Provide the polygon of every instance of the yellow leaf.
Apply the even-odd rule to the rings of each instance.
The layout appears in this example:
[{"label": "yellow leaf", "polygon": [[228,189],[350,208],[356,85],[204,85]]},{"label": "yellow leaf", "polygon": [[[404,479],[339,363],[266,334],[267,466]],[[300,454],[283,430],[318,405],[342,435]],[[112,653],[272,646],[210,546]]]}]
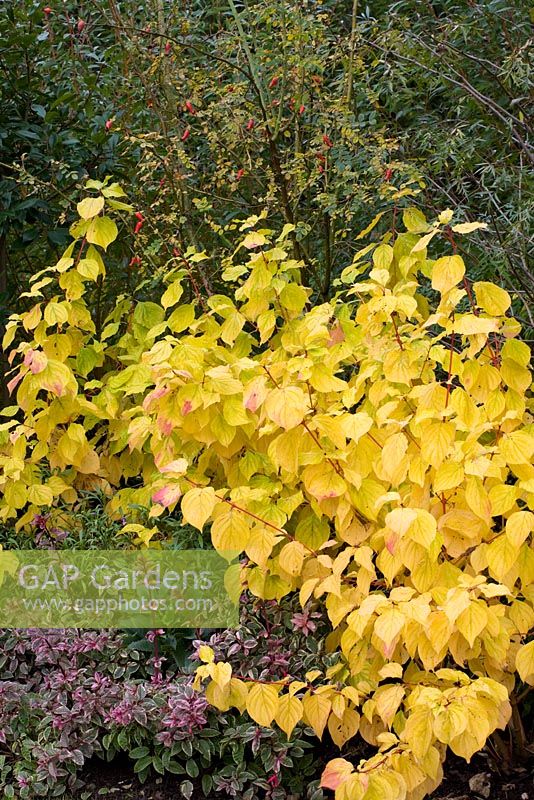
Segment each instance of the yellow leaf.
[{"label": "yellow leaf", "polygon": [[501,534],[487,547],[486,556],[491,575],[499,581],[502,581],[515,563],[519,554],[519,548],[514,545],[505,534]]},{"label": "yellow leaf", "polygon": [[302,479],[307,491],[314,497],[319,500],[337,497],[341,496],[346,490],[347,485],[344,479],[334,468],[329,462],[322,462],[322,463],[309,466],[305,468],[302,474]]},{"label": "yellow leaf", "polygon": [[379,616],[375,622],[374,627],[374,632],[384,643],[389,649],[403,628],[406,620],[403,614],[397,608],[390,608]]},{"label": "yellow leaf", "polygon": [[200,660],[205,663],[212,663],[214,660],[214,652],[212,648],[206,645],[201,645],[198,650],[198,655]]},{"label": "yellow leaf", "polygon": [[390,729],[394,718],[398,710],[406,691],[404,687],[400,684],[395,684],[384,687],[380,687],[375,693],[373,698],[376,703],[376,711],[386,726]]},{"label": "yellow leaf", "polygon": [[346,742],[355,736],[359,728],[360,716],[358,712],[350,708],[345,708],[342,719],[338,719],[335,715],[331,715],[328,720],[328,729],[333,741],[338,747],[342,747]]},{"label": "yellow leaf", "polygon": [[414,207],[410,207],[403,210],[403,222],[406,230],[412,233],[422,233],[428,230],[428,223],[423,213],[418,209]]},{"label": "yellow leaf", "polygon": [[410,384],[412,376],[412,371],[410,355],[406,350],[400,351],[396,348],[391,350],[385,355],[383,363],[384,376],[390,381],[394,383]]},{"label": "yellow leaf", "polygon": [[343,422],[343,429],[346,437],[356,442],[372,428],[373,424],[372,418],[366,412],[356,412],[358,413],[346,414],[341,418]]},{"label": "yellow leaf", "polygon": [[454,441],[455,431],[455,427],[453,423],[449,422],[437,422],[431,424],[425,428],[422,438],[421,449],[421,457],[433,467],[439,467],[449,453]]},{"label": "yellow leaf", "polygon": [[386,212],[379,212],[373,219],[366,228],[359,233],[355,238],[358,240],[364,238],[376,225],[384,214]]},{"label": "yellow leaf", "polygon": [[255,722],[264,727],[269,727],[278,712],[279,704],[278,688],[272,685],[256,683],[250,690],[247,697],[246,707],[249,714]]},{"label": "yellow leaf", "polygon": [[442,492],[455,488],[460,485],[464,477],[464,469],[462,465],[454,462],[445,462],[440,465],[436,471],[433,483],[435,493],[436,492]]},{"label": "yellow leaf", "polygon": [[172,332],[177,333],[189,328],[195,319],[195,311],[194,306],[187,304],[179,307],[172,312],[167,322],[169,328]]},{"label": "yellow leaf", "polygon": [[300,699],[289,694],[284,694],[279,698],[278,707],[275,717],[275,721],[278,725],[286,734],[289,739],[294,728],[298,722],[302,719],[303,713],[303,705]]},{"label": "yellow leaf", "polygon": [[240,246],[244,247],[247,249],[254,249],[265,244],[267,241],[266,237],[262,234],[258,232],[251,232],[243,239]]},{"label": "yellow leaf", "polygon": [[88,220],[100,213],[104,207],[105,202],[104,197],[100,196],[95,198],[91,197],[86,198],[77,204],[77,210],[80,217],[85,220]]},{"label": "yellow leaf", "polygon": [[223,662],[209,662],[209,671],[212,679],[220,689],[224,689],[230,682],[232,675],[232,668],[230,664]]},{"label": "yellow leaf", "polygon": [[485,335],[492,331],[496,331],[498,327],[498,322],[494,319],[478,316],[469,313],[457,318],[452,327],[458,333],[462,335],[476,335],[481,334]]},{"label": "yellow leaf", "polygon": [[280,303],[282,306],[290,311],[298,313],[303,309],[308,299],[308,293],[305,288],[295,283],[290,283],[285,285],[280,293]]},{"label": "yellow leaf", "polygon": [[245,548],[245,551],[252,561],[262,567],[266,565],[267,560],[270,556],[275,545],[281,537],[276,535],[271,529],[264,527],[258,526],[252,529]]},{"label": "yellow leaf", "polygon": [[437,233],[437,230],[434,230],[422,237],[414,246],[411,251],[413,253],[421,252],[426,248],[432,239]]},{"label": "yellow leaf", "polygon": [[[212,680],[206,688],[205,693],[205,697],[208,703],[212,706],[223,712],[227,711],[231,708],[230,695],[230,684],[228,683],[221,687],[219,684]],[[197,670],[197,677],[199,673]]]},{"label": "yellow leaf", "polygon": [[54,496],[52,489],[46,485],[35,484],[28,487],[28,501],[34,505],[43,506],[48,506],[52,504]]},{"label": "yellow leaf", "polygon": [[488,227],[487,223],[479,222],[470,222],[466,223],[462,223],[452,226],[452,231],[463,234],[469,233],[478,229],[484,229]]},{"label": "yellow leaf", "polygon": [[269,418],[271,420],[286,430],[293,428],[300,424],[304,418],[305,414],[308,409],[308,401],[303,391],[300,387],[292,386],[274,389],[270,392],[265,400],[264,407]]},{"label": "yellow leaf", "polygon": [[243,513],[233,508],[229,508],[228,510],[217,516],[212,525],[211,533],[213,545],[218,552],[240,552],[244,550],[248,542],[250,531],[249,525],[247,519]]},{"label": "yellow leaf", "polygon": [[108,217],[94,217],[89,224],[86,234],[87,242],[101,246],[104,250],[117,238],[118,230],[114,221]]},{"label": "yellow leaf", "polygon": [[328,763],[322,774],[320,784],[322,788],[326,788],[335,791],[352,773],[354,769],[353,765],[348,761],[342,758],[337,758],[328,762]]},{"label": "yellow leaf", "polygon": [[505,530],[506,536],[514,547],[519,548],[534,529],[534,514],[530,511],[517,511],[510,516],[507,521]]},{"label": "yellow leaf", "polygon": [[519,495],[518,487],[506,484],[498,484],[490,489],[489,493],[489,497],[491,505],[491,512],[492,516],[504,515],[512,509]]},{"label": "yellow leaf", "polygon": [[181,503],[181,508],[183,517],[186,522],[201,530],[211,515],[217,500],[213,487],[206,487],[204,488],[196,488],[189,491],[183,496]]},{"label": "yellow leaf", "polygon": [[388,270],[393,260],[393,248],[387,244],[381,244],[374,250],[372,258],[373,258],[373,262],[376,268]]},{"label": "yellow leaf", "polygon": [[312,728],[320,740],[321,739],[331,710],[331,701],[323,695],[315,694],[305,694],[303,699],[304,717],[305,720]]},{"label": "yellow leaf", "polygon": [[473,286],[476,295],[477,305],[481,307],[484,311],[492,316],[500,316],[504,315],[511,305],[511,299],[508,292],[492,283],[488,282],[475,282]]},{"label": "yellow leaf", "polygon": [[16,509],[23,508],[27,501],[27,490],[24,484],[19,481],[9,481],[4,488],[4,497],[8,505]]},{"label": "yellow leaf", "polygon": [[45,307],[44,314],[44,318],[48,325],[64,325],[68,320],[68,311],[66,306],[64,303],[50,302]]},{"label": "yellow leaf", "polygon": [[440,258],[435,262],[432,271],[432,288],[444,295],[458,284],[463,278],[465,274],[465,265],[462,258],[457,255],[453,255]]},{"label": "yellow leaf", "polygon": [[301,574],[305,550],[303,545],[296,540],[285,545],[280,552],[279,557],[279,562],[282,569],[286,572],[293,576]]},{"label": "yellow leaf", "polygon": [[248,688],[246,683],[240,679],[232,678],[229,685],[229,693],[228,698],[230,705],[236,707],[242,714],[246,708],[246,701],[248,694]]},{"label": "yellow leaf", "polygon": [[386,441],[382,450],[381,459],[381,469],[383,477],[396,485],[399,481],[395,480],[397,471],[406,454],[408,446],[408,441],[405,435],[399,432],[389,437]]},{"label": "yellow leaf", "polygon": [[456,626],[468,642],[470,647],[472,648],[476,639],[477,639],[485,628],[488,622],[488,613],[485,604],[481,601],[471,601],[469,605],[458,617],[456,621]]},{"label": "yellow leaf", "polygon": [[459,702],[453,702],[446,706],[439,709],[434,720],[434,732],[439,741],[447,745],[452,739],[461,735],[467,727],[468,721],[468,716],[467,712]]},{"label": "yellow leaf", "polygon": [[524,430],[518,430],[508,434],[503,435],[499,442],[499,451],[509,465],[530,464],[534,453],[534,435]]},{"label": "yellow leaf", "polygon": [[465,484],[465,496],[466,502],[470,510],[474,512],[478,517],[488,522],[491,515],[491,503],[488,494],[485,489],[481,478],[473,475],[469,475]]},{"label": "yellow leaf", "polygon": [[99,263],[94,259],[86,258],[79,261],[76,268],[79,274],[83,277],[96,282],[100,272]]},{"label": "yellow leaf", "polygon": [[521,647],[517,652],[515,664],[522,681],[531,685],[534,685],[534,640],[529,643]]},{"label": "yellow leaf", "polygon": [[453,217],[453,212],[450,208],[445,210],[438,215],[438,222],[443,225],[449,224]]},{"label": "yellow leaf", "polygon": [[434,738],[432,722],[432,713],[430,708],[421,708],[417,707],[408,717],[403,731],[401,737],[403,741],[407,742],[417,759],[421,759],[425,756]]},{"label": "yellow leaf", "polygon": [[183,292],[183,288],[180,280],[176,280],[170,284],[163,294],[161,298],[161,305],[166,309],[174,305],[179,301],[181,297]]}]

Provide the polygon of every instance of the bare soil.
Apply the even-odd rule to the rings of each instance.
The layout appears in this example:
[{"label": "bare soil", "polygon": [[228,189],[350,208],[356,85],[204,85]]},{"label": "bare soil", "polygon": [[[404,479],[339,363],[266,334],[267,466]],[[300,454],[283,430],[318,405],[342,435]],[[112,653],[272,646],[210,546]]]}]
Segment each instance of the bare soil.
[{"label": "bare soil", "polygon": [[[454,757],[449,759],[445,770],[446,778],[439,788],[432,796],[430,800],[534,800],[534,769],[526,767],[518,768],[506,775],[496,770],[483,753],[475,757],[469,765]],[[99,800],[103,798],[110,800],[178,800],[181,796],[179,787],[183,777],[170,775],[164,776],[151,776],[145,784],[140,784],[133,772],[132,765],[127,759],[121,759],[110,763],[94,760],[88,764],[82,777],[86,785],[75,800]],[[192,800],[206,800],[199,787],[194,791]],[[226,796],[216,792],[209,800],[226,800]],[[296,796],[293,800],[302,800]]]}]

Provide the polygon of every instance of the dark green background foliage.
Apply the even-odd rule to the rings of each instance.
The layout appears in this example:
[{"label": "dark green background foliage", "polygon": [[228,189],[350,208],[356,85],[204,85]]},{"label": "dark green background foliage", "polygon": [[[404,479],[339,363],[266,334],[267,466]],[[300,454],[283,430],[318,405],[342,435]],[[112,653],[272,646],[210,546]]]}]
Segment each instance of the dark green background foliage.
[{"label": "dark green background foliage", "polygon": [[[294,256],[305,261],[305,278],[319,299],[333,292],[333,280],[350,261],[358,245],[354,236],[382,209],[382,229],[395,225],[395,207],[416,203],[426,210],[457,208],[462,219],[487,221],[491,229],[469,239],[468,252],[472,276],[491,278],[517,291],[515,311],[528,328],[534,328],[529,306],[534,296],[534,284],[529,263],[533,149],[529,141],[532,126],[529,70],[533,18],[526,0],[481,2],[350,0],[282,2],[226,0],[179,0],[52,2],[48,14],[44,3],[27,0],[6,1],[0,5],[0,68],[2,72],[0,129],[0,321],[23,306],[27,276],[58,258],[66,241],[83,180],[112,174],[126,189],[146,219],[135,237],[131,216],[124,214],[125,231],[109,255],[111,280],[94,291],[94,317],[101,318],[119,293],[133,294],[142,279],[147,295],[170,257],[193,245],[211,256],[194,267],[189,291],[201,294],[217,287],[222,258],[234,244],[234,220],[267,209],[269,224],[294,223]],[[407,187],[417,194],[401,196]]]}]

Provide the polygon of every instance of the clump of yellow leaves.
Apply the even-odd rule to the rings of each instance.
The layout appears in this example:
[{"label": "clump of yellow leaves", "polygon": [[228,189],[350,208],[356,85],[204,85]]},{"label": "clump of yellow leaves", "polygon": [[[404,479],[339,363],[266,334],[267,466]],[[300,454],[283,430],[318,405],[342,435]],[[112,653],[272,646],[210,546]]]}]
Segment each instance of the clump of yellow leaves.
[{"label": "clump of yellow leaves", "polygon": [[[468,760],[510,718],[510,697],[520,683],[534,683],[534,547],[534,428],[531,415],[529,352],[510,313],[511,298],[503,289],[486,282],[470,283],[462,258],[454,251],[433,261],[426,250],[434,236],[470,233],[474,226],[452,225],[449,210],[430,224],[417,208],[404,211],[405,233],[389,234],[362,249],[341,275],[340,291],[332,301],[311,305],[311,291],[299,284],[300,264],[289,256],[290,225],[278,237],[257,218],[243,223],[244,242],[224,265],[223,277],[237,288],[205,298],[205,306],[182,302],[183,264],[170,267],[160,302],[120,300],[98,337],[84,298],[84,285],[104,275],[102,252],[117,233],[107,213],[119,187],[93,184],[99,198],[80,203],[81,222],[73,227],[74,242],[57,265],[37,276],[30,293],[37,305],[10,320],[4,344],[9,350],[18,332],[23,334],[9,358],[15,365],[10,385],[16,400],[0,429],[0,518],[26,526],[36,512],[59,501],[73,502],[79,489],[97,486],[110,493],[109,512],[119,514],[135,504],[150,506],[153,519],[178,507],[187,522],[201,529],[209,522],[215,549],[244,553],[243,582],[258,597],[273,599],[292,593],[324,607],[333,628],[328,643],[339,659],[325,674],[315,671],[274,683],[245,682],[203,647],[197,677],[213,706],[245,710],[260,726],[278,725],[289,736],[300,721],[341,746],[357,734],[377,749],[376,756],[357,765],[335,758],[323,774],[323,785],[335,790],[337,800],[419,800],[440,782],[446,748]],[[131,524],[137,543],[149,546],[157,529]],[[186,253],[191,270],[204,254]],[[56,292],[45,299],[41,290],[52,286]]]}]

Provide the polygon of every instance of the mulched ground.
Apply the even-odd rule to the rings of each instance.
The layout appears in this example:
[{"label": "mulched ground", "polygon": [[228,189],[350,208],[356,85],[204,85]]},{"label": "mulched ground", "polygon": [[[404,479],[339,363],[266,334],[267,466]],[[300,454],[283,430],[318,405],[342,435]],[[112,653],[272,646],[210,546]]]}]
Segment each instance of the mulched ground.
[{"label": "mulched ground", "polygon": [[[491,770],[488,759],[482,754],[477,756],[468,764],[454,757],[449,759],[446,771],[447,778],[432,796],[432,800],[534,800],[534,769],[520,768],[507,776]],[[99,800],[103,798],[110,800],[177,800],[181,797],[179,787],[182,778],[176,776],[152,777],[143,785],[139,784],[132,770],[131,762],[119,760],[109,764],[94,759],[87,767],[83,777],[86,782],[85,790],[81,791],[75,800]],[[194,792],[192,800],[204,800],[204,796],[200,789]],[[224,800],[222,795],[216,793],[210,800]]]}]

